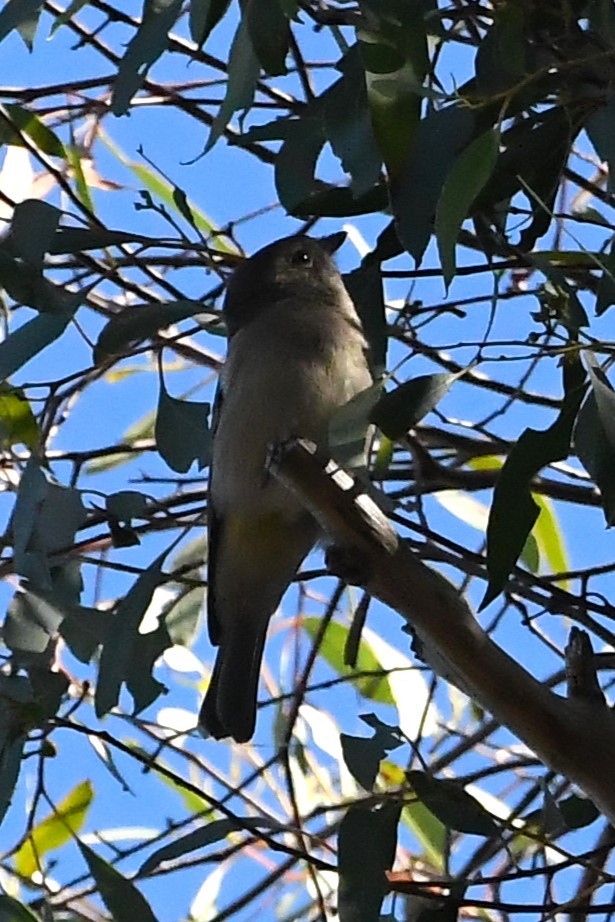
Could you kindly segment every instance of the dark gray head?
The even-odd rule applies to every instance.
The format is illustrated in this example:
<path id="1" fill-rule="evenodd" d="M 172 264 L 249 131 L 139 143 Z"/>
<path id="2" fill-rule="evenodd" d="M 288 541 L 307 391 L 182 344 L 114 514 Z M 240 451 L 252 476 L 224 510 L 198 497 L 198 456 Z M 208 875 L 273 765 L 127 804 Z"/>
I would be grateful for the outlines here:
<path id="1" fill-rule="evenodd" d="M 228 285 L 224 306 L 225 319 L 230 337 L 273 304 L 299 296 L 304 299 L 327 297 L 328 301 L 339 288 L 340 275 L 331 255 L 342 243 L 347 235 L 339 233 L 324 238 L 316 239 L 306 236 L 293 236 L 281 239 L 263 248 L 242 263 L 235 271 Z"/>

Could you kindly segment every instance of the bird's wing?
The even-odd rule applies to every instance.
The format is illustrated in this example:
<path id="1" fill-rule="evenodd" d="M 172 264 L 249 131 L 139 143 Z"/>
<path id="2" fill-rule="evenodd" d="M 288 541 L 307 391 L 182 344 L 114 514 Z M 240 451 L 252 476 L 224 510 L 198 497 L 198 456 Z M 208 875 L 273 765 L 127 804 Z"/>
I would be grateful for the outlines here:
<path id="1" fill-rule="evenodd" d="M 216 512 L 213 496 L 212 485 L 215 474 L 213 463 L 210 468 L 209 481 L 208 520 L 207 526 L 208 534 L 208 582 L 207 601 L 208 629 L 211 642 L 217 646 L 220 642 L 220 625 L 215 614 L 215 585 L 216 559 L 221 540 L 221 532 L 223 525 L 222 519 Z M 212 434 L 215 439 L 221 413 L 223 400 L 223 389 L 219 381 L 215 397 L 212 416 Z"/>

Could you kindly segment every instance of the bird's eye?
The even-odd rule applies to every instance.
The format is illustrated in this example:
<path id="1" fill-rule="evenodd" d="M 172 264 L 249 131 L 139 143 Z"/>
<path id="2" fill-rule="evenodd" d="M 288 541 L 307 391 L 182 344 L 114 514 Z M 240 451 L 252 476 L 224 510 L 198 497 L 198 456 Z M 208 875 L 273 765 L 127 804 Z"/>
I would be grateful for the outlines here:
<path id="1" fill-rule="evenodd" d="M 296 266 L 309 267 L 312 262 L 312 256 L 304 249 L 298 249 L 292 253 L 290 259 L 292 265 Z"/>

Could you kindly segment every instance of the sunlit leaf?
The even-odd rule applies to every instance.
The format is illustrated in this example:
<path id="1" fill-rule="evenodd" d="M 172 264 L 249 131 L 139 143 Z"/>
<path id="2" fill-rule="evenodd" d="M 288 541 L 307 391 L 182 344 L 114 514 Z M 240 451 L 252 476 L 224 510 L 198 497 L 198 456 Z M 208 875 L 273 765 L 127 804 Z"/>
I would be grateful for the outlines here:
<path id="1" fill-rule="evenodd" d="M 43 864 L 42 860 L 51 851 L 59 848 L 71 840 L 84 824 L 94 793 L 91 781 L 83 781 L 73 788 L 70 792 L 57 806 L 56 810 L 35 825 L 14 856 L 15 870 L 24 877 L 31 877 Z"/>

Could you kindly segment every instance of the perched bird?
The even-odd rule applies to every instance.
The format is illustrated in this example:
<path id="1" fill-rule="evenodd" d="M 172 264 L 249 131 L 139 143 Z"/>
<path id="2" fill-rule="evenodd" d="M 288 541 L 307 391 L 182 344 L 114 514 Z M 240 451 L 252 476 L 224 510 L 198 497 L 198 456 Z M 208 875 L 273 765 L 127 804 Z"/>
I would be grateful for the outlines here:
<path id="1" fill-rule="evenodd" d="M 320 537 L 318 524 L 293 495 L 266 473 L 266 459 L 270 447 L 293 437 L 305 437 L 327 451 L 329 423 L 339 407 L 372 383 L 365 336 L 359 317 L 331 256 L 346 236 L 339 233 L 319 240 L 304 236 L 290 236 L 266 246 L 238 267 L 229 282 L 223 310 L 229 337 L 228 351 L 215 409 L 213 458 L 210 478 L 208 574 L 208 622 L 210 639 L 219 649 L 199 720 L 204 731 L 215 738 L 232 737 L 239 742 L 249 741 L 255 729 L 257 688 L 267 626 L 302 561 Z"/>

